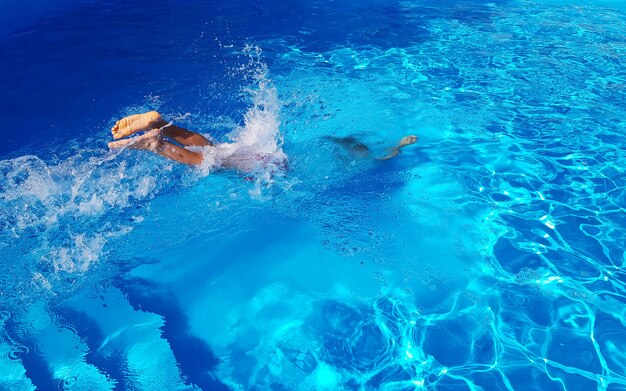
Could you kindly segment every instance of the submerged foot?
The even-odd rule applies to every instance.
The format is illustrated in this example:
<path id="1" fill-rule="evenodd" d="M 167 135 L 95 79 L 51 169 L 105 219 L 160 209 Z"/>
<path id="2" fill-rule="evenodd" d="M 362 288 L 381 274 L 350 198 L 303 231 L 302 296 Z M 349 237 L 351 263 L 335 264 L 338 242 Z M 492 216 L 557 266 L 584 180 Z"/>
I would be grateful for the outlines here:
<path id="1" fill-rule="evenodd" d="M 110 149 L 117 149 L 127 147 L 133 149 L 141 149 L 153 151 L 156 151 L 159 146 L 161 142 L 161 137 L 159 129 L 154 129 L 149 131 L 142 135 L 127 139 L 111 142 L 107 143 Z"/>
<path id="2" fill-rule="evenodd" d="M 115 123 L 111 130 L 114 139 L 118 139 L 129 136 L 137 132 L 147 130 L 159 125 L 163 120 L 160 114 L 155 111 L 133 115 L 123 118 Z"/>
<path id="3" fill-rule="evenodd" d="M 398 147 L 402 147 L 416 143 L 418 141 L 418 137 L 414 135 L 410 135 L 403 137 L 399 142 L 399 143 Z"/>
<path id="4" fill-rule="evenodd" d="M 418 137 L 414 135 L 409 135 L 404 137 L 399 141 L 398 145 L 388 150 L 388 153 L 384 156 L 375 158 L 378 160 L 388 160 L 396 156 L 400 153 L 400 149 L 406 146 L 414 144 L 418 141 Z"/>

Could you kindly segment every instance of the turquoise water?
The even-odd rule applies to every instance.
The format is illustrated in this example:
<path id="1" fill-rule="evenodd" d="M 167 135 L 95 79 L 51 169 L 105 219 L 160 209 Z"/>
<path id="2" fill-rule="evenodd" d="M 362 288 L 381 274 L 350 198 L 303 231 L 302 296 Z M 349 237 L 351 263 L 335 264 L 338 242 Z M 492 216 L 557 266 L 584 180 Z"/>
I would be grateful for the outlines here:
<path id="1" fill-rule="evenodd" d="M 370 1 L 357 5 L 313 1 L 276 3 L 238 2 L 226 5 L 164 1 L 150 7 L 116 2 L 59 7 L 46 18 L 34 17 L 4 36 L 0 46 L 12 56 L 3 60 L 0 78 L 12 93 L 0 96 L 6 138 L 0 163 L 1 389 L 146 390 L 626 390 L 625 243 L 626 82 L 624 71 L 626 12 L 618 3 L 575 4 L 558 1 L 444 1 Z M 287 171 L 226 172 L 209 165 L 194 170 L 138 151 L 108 152 L 109 128 L 121 116 L 155 109 L 178 124 L 227 142 L 230 136 L 247 137 L 288 154 Z M 355 136 L 379 155 L 408 133 L 420 136 L 395 159 L 380 162 L 355 156 L 326 138 Z"/>

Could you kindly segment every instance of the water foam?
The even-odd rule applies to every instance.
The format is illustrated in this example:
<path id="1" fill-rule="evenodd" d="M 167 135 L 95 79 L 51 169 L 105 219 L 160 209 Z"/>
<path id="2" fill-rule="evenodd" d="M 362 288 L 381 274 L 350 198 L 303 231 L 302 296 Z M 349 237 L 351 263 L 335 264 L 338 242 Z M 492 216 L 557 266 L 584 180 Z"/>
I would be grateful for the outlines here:
<path id="1" fill-rule="evenodd" d="M 139 160 L 119 162 L 117 155 L 103 150 L 96 151 L 84 149 L 76 155 L 59 162 L 46 162 L 35 156 L 26 156 L 0 161 L 0 241 L 3 252 L 0 258 L 0 274 L 13 276 L 2 286 L 3 306 L 11 306 L 11 299 L 24 300 L 33 287 L 55 294 L 65 290 L 63 281 L 67 280 L 68 275 L 85 273 L 103 257 L 108 239 L 128 230 L 129 223 L 123 216 L 123 211 L 131 207 L 139 207 L 166 186 L 155 179 L 160 173 L 161 169 Z"/>

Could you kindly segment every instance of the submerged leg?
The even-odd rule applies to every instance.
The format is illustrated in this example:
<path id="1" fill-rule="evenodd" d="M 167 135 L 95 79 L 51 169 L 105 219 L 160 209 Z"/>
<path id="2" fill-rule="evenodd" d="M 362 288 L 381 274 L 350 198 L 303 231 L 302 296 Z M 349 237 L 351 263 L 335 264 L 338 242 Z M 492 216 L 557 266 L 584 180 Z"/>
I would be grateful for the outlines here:
<path id="1" fill-rule="evenodd" d="M 153 129 L 140 136 L 135 137 L 128 139 L 112 142 L 108 144 L 111 149 L 127 147 L 133 149 L 138 149 L 147 150 L 181 163 L 189 165 L 197 165 L 202 163 L 203 157 L 201 153 L 191 151 L 163 140 L 160 129 Z"/>
<path id="2" fill-rule="evenodd" d="M 347 137 L 342 137 L 327 136 L 322 137 L 343 147 L 351 153 L 360 157 L 369 157 L 370 151 L 368 147 L 354 137 L 351 136 Z M 403 137 L 399 142 L 398 145 L 389 149 L 386 155 L 379 157 L 375 157 L 376 160 L 387 160 L 397 156 L 400 152 L 400 149 L 408 145 L 416 143 L 419 137 L 412 135 Z"/>
<path id="3" fill-rule="evenodd" d="M 367 157 L 369 154 L 369 148 L 364 144 L 352 136 L 346 137 L 324 136 L 323 138 L 336 144 L 341 146 L 351 153 L 360 157 Z"/>
<path id="4" fill-rule="evenodd" d="M 400 152 L 400 149 L 408 145 L 416 143 L 419 137 L 412 135 L 408 135 L 410 136 L 406 136 L 400 140 L 398 145 L 388 150 L 388 154 L 384 156 L 374 158 L 377 160 L 387 160 L 397 156 Z"/>

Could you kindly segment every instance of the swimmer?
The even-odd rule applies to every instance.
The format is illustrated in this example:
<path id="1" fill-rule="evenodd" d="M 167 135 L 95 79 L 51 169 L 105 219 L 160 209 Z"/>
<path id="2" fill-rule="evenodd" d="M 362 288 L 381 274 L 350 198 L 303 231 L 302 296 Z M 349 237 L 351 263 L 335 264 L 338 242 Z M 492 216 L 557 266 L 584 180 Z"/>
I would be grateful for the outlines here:
<path id="1" fill-rule="evenodd" d="M 238 148 L 235 143 L 227 143 L 215 144 L 200 134 L 176 126 L 164 120 L 158 112 L 153 111 L 145 113 L 128 116 L 116 122 L 111 131 L 115 141 L 108 143 L 109 149 L 129 148 L 151 151 L 174 161 L 189 165 L 201 165 L 206 155 L 200 150 L 209 147 L 214 147 L 216 153 L 219 157 L 220 165 L 225 168 L 233 168 L 243 171 L 252 171 L 259 163 L 264 164 L 269 162 L 278 163 L 278 166 L 286 167 L 286 156 L 282 152 L 271 154 L 265 154 Z M 370 152 L 368 147 L 353 137 L 342 138 L 329 136 L 324 138 L 340 145 L 361 157 L 368 157 Z M 412 134 L 401 139 L 397 145 L 389 149 L 386 155 L 374 158 L 378 160 L 387 160 L 397 156 L 401 148 L 415 143 L 418 138 Z M 145 132 L 138 136 L 126 138 L 140 132 Z M 195 146 L 196 150 L 192 150 Z"/>

